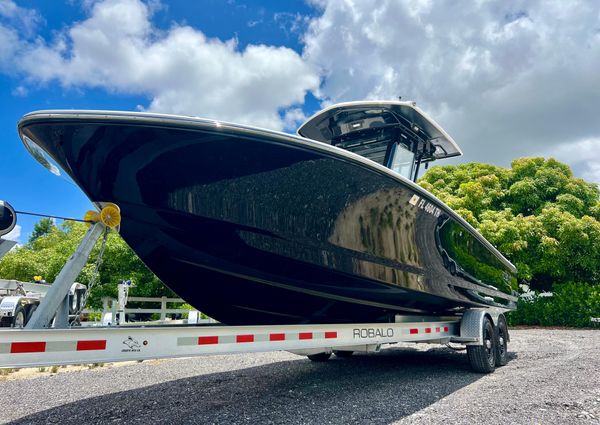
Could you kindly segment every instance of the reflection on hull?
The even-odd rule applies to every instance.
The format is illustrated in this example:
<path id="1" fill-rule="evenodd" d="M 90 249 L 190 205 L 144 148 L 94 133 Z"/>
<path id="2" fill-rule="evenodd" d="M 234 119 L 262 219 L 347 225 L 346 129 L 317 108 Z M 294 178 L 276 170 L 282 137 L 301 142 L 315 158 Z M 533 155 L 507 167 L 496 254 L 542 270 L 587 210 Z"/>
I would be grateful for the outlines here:
<path id="1" fill-rule="evenodd" d="M 319 143 L 288 136 L 233 127 L 160 121 L 61 116 L 39 117 L 33 116 L 20 122 L 20 132 L 45 150 L 75 181 L 93 202 L 115 202 L 122 211 L 122 237 L 163 281 L 190 304 L 226 324 L 309 323 L 387 321 L 397 313 L 457 314 L 466 307 L 495 305 L 512 308 L 515 300 L 511 293 L 512 273 L 447 207 L 406 180 L 336 148 L 322 148 Z"/>

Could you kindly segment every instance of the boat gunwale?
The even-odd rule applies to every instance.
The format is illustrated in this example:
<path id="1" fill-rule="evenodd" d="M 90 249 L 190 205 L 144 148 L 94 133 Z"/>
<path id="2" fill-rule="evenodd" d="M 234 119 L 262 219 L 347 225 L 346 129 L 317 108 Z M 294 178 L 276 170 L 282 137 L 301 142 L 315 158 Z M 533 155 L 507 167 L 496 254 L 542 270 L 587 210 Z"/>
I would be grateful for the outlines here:
<path id="1" fill-rule="evenodd" d="M 366 158 L 354 153 L 326 143 L 283 132 L 204 118 L 185 116 L 139 112 L 91 110 L 42 110 L 31 112 L 22 117 L 16 125 L 20 136 L 24 127 L 49 120 L 54 121 L 90 121 L 90 119 L 105 123 L 113 121 L 139 125 L 176 125 L 185 129 L 198 130 L 206 130 L 214 132 L 221 132 L 225 131 L 242 133 L 251 136 L 271 136 L 275 142 L 296 142 L 307 148 L 330 154 L 352 162 L 356 162 L 373 170 L 381 173 L 407 186 L 434 203 L 462 225 L 513 273 L 517 273 L 516 267 L 470 224 L 437 197 L 412 181 L 386 167 Z"/>

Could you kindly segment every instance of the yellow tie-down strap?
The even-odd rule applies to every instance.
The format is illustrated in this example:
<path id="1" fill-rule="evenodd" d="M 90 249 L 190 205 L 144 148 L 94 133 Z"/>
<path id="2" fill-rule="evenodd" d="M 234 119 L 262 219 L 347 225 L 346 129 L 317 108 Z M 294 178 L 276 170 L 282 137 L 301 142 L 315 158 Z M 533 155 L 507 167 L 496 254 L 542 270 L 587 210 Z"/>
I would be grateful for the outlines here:
<path id="1" fill-rule="evenodd" d="M 90 210 L 85 213 L 84 220 L 89 223 L 95 223 L 100 222 L 110 229 L 114 230 L 120 225 L 121 219 L 120 208 L 116 204 L 112 203 L 107 203 L 101 210 L 100 212 Z"/>

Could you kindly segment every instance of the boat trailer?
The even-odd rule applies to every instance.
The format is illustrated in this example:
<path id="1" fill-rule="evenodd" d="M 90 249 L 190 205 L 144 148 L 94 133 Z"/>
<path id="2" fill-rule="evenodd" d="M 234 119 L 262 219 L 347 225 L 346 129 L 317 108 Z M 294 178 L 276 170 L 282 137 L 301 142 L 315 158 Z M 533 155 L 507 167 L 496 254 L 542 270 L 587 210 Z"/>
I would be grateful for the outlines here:
<path id="1" fill-rule="evenodd" d="M 457 343 L 465 345 L 472 370 L 482 373 L 493 372 L 496 366 L 502 366 L 508 362 L 507 345 L 509 337 L 503 308 L 475 308 L 467 310 L 462 316 L 396 316 L 394 323 L 363 323 L 291 325 L 230 326 L 209 324 L 201 325 L 170 325 L 114 327 L 86 327 L 70 326 L 68 322 L 68 291 L 86 263 L 96 242 L 110 228 L 116 228 L 119 224 L 118 210 L 111 203 L 90 219 L 93 223 L 79 245 L 66 263 L 24 329 L 0 329 L 0 368 L 15 368 L 90 363 L 98 363 L 221 354 L 275 351 L 282 350 L 306 356 L 313 361 L 326 361 L 333 354 L 339 357 L 348 357 L 354 352 L 375 352 L 390 345 L 402 342 L 444 344 Z"/>

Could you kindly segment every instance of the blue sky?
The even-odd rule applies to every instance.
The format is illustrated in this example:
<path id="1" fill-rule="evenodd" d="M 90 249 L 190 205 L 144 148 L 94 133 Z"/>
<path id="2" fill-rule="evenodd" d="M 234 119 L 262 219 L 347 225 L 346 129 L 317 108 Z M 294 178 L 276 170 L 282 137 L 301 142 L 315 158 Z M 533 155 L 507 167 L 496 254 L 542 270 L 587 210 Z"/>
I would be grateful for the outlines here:
<path id="1" fill-rule="evenodd" d="M 16 131 L 16 123 L 25 113 L 41 109 L 93 109 L 134 110 L 137 105 L 148 103 L 147 96 L 110 92 L 104 89 L 74 87 L 66 88 L 55 82 L 44 84 L 35 83 L 27 84 L 28 92 L 26 96 L 18 95 L 15 91 L 24 85 L 23 74 L 8 73 L 0 74 L 0 133 L 2 137 L 2 151 L 0 158 L 0 199 L 9 201 L 17 210 L 80 218 L 92 206 L 79 189 L 66 177 L 56 178 L 36 163 L 23 148 Z M 237 37 L 241 50 L 248 44 L 261 44 L 284 45 L 301 52 L 300 33 L 290 31 L 288 24 L 297 14 L 310 15 L 315 10 L 302 1 L 245 2 L 241 4 L 232 1 L 208 0 L 203 2 L 175 1 L 165 4 L 154 15 L 153 23 L 159 28 L 167 29 L 175 22 L 199 28 L 208 36 L 225 40 Z M 35 34 L 49 40 L 59 31 L 90 16 L 80 2 L 39 1 L 17 2 L 20 7 L 36 10 L 42 18 Z M 21 227 L 19 241 L 25 242 L 38 218 L 20 215 L 17 222 Z M 318 102 L 314 101 L 305 107 L 310 113 L 318 108 Z"/>
<path id="2" fill-rule="evenodd" d="M 19 210 L 79 217 L 91 206 L 78 188 L 64 178 L 55 178 L 30 158 L 17 137 L 16 123 L 25 113 L 44 108 L 138 110 L 201 116 L 290 131 L 323 105 L 346 100 L 403 98 L 414 100 L 448 130 L 467 154 L 458 161 L 484 161 L 508 167 L 512 159 L 522 156 L 552 156 L 571 165 L 576 175 L 600 183 L 600 121 L 597 116 L 600 105 L 600 3 L 590 0 L 461 2 L 460 9 L 451 1 L 310 0 L 280 1 L 209 0 L 199 1 L 86 0 L 52 1 L 0 0 L 0 198 L 9 201 Z M 19 241 L 25 243 L 36 219 L 21 215 Z"/>

